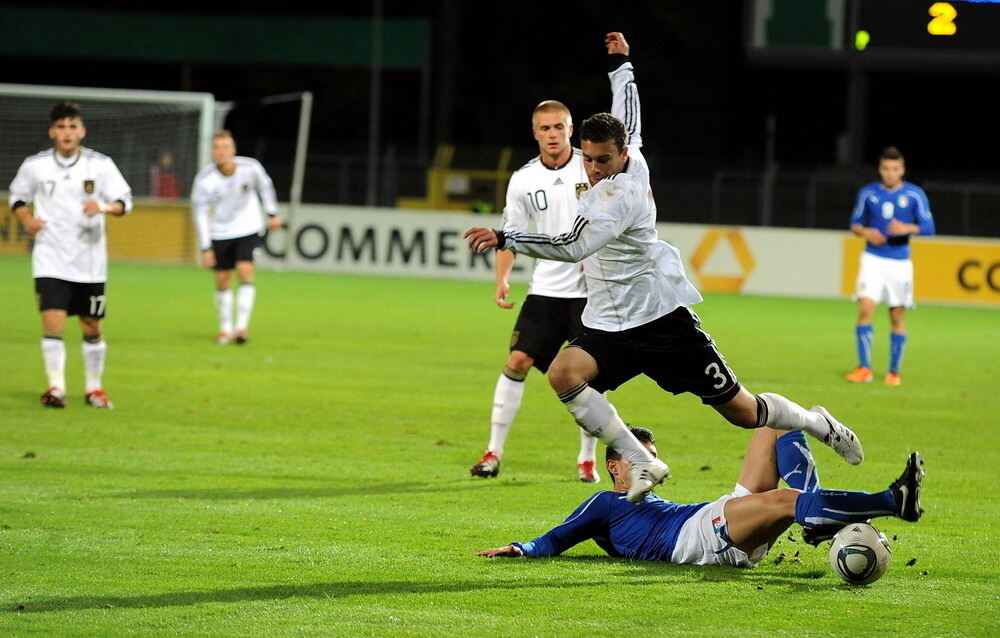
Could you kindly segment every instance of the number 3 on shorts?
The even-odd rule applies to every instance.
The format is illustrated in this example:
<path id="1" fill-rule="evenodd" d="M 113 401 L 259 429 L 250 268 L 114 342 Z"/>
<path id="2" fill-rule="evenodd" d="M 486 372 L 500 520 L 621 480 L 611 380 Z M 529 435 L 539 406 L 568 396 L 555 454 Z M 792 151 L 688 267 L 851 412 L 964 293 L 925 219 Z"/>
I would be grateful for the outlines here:
<path id="1" fill-rule="evenodd" d="M 99 295 L 95 296 L 90 296 L 90 315 L 95 317 L 103 315 L 105 307 L 106 299 L 105 295 Z"/>
<path id="2" fill-rule="evenodd" d="M 712 376 L 713 379 L 719 379 L 718 383 L 712 386 L 715 389 L 720 389 L 724 387 L 728 381 L 727 377 L 722 373 L 719 364 L 715 362 L 713 362 L 706 367 L 705 374 Z"/>

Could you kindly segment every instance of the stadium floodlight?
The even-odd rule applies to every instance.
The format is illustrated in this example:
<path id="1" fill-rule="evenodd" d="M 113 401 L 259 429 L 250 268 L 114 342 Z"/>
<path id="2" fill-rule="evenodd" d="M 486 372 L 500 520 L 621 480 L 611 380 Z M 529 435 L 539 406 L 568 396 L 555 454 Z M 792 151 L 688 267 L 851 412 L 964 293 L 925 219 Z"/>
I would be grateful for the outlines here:
<path id="1" fill-rule="evenodd" d="M 71 100 L 81 106 L 88 135 L 82 144 L 113 157 L 137 197 L 188 198 L 194 177 L 199 169 L 210 162 L 211 135 L 226 114 L 218 111 L 214 95 L 205 93 L 11 84 L 0 84 L 0 176 L 9 183 L 24 158 L 52 146 L 46 132 L 50 125 L 49 112 L 59 100 Z"/>

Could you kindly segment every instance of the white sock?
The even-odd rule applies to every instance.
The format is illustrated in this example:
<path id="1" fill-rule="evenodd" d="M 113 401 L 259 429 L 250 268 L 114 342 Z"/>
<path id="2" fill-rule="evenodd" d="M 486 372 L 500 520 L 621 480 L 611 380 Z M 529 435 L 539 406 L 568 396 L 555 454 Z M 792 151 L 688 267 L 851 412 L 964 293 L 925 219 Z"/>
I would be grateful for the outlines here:
<path id="1" fill-rule="evenodd" d="M 237 313 L 236 328 L 237 331 L 246 331 L 248 327 L 254 304 L 256 289 L 254 284 L 240 284 L 237 289 L 236 302 Z"/>
<path id="2" fill-rule="evenodd" d="M 488 449 L 499 457 L 503 454 L 505 441 L 509 433 L 510 427 L 521 405 L 525 385 L 523 380 L 519 381 L 511 378 L 502 373 L 499 377 L 496 384 L 491 417 L 491 434 Z"/>
<path id="3" fill-rule="evenodd" d="M 102 340 L 95 343 L 84 341 L 82 345 L 83 358 L 85 366 L 86 386 L 85 393 L 89 393 L 102 388 L 102 375 L 104 370 L 107 347 L 106 341 Z"/>
<path id="4" fill-rule="evenodd" d="M 620 418 L 615 409 L 605 397 L 584 383 L 560 395 L 560 398 L 582 428 L 608 445 L 616 449 L 631 462 L 648 462 L 653 459 L 652 455 L 636 438 Z"/>
<path id="5" fill-rule="evenodd" d="M 233 294 L 231 290 L 217 290 L 215 293 L 215 304 L 218 314 L 220 334 L 232 334 L 232 328 Z"/>
<path id="6" fill-rule="evenodd" d="M 45 371 L 48 378 L 49 387 L 54 388 L 63 393 L 66 391 L 65 382 L 65 367 L 66 357 L 65 344 L 61 338 L 44 337 L 41 341 L 41 347 L 43 358 Z"/>
<path id="7" fill-rule="evenodd" d="M 588 461 L 595 461 L 596 449 L 598 439 L 582 428 L 580 429 L 580 448 L 578 456 L 578 464 Z"/>
<path id="8" fill-rule="evenodd" d="M 814 437 L 822 440 L 829 433 L 829 424 L 821 414 L 809 411 L 796 403 L 780 395 L 772 393 L 763 393 L 758 395 L 759 399 L 764 402 L 767 412 L 766 419 L 761 425 L 780 430 L 801 430 Z"/>

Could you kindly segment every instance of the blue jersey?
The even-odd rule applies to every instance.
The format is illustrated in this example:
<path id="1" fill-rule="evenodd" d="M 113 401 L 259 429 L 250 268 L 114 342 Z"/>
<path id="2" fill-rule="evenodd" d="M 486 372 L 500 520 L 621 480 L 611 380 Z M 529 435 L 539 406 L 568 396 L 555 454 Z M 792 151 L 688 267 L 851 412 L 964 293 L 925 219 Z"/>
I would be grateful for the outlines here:
<path id="1" fill-rule="evenodd" d="M 655 495 L 648 495 L 639 504 L 630 504 L 623 493 L 601 490 L 578 507 L 564 522 L 547 533 L 527 543 L 514 543 L 529 557 L 554 556 L 585 540 L 592 539 L 609 555 L 636 559 L 670 561 L 679 532 L 684 523 L 708 503 L 682 504 L 667 501 Z"/>
<path id="2" fill-rule="evenodd" d="M 866 245 L 866 252 L 882 257 L 897 259 L 910 259 L 909 235 L 891 236 L 888 230 L 889 223 L 894 218 L 905 223 L 919 225 L 921 235 L 934 235 L 935 228 L 928 200 L 923 190 L 914 184 L 904 182 L 894 190 L 888 190 L 879 182 L 873 182 L 860 189 L 850 223 L 878 229 L 887 239 L 886 243 L 879 246 Z"/>

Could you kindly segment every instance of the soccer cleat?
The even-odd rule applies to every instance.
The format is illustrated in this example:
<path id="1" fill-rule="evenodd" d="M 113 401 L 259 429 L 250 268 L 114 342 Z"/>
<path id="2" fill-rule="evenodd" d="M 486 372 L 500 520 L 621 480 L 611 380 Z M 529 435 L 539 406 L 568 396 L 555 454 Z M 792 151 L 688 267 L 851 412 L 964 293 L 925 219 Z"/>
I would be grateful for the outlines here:
<path id="1" fill-rule="evenodd" d="M 595 461 L 590 460 L 577 464 L 579 481 L 586 483 L 596 483 L 600 482 L 600 477 L 595 467 Z"/>
<path id="2" fill-rule="evenodd" d="M 220 333 L 215 339 L 215 343 L 221 345 L 229 344 L 232 340 L 229 333 Z"/>
<path id="3" fill-rule="evenodd" d="M 670 475 L 668 464 L 654 457 L 650 462 L 630 462 L 630 486 L 626 495 L 627 500 L 632 503 L 637 503 L 643 500 L 651 491 L 657 485 Z"/>
<path id="4" fill-rule="evenodd" d="M 65 393 L 57 388 L 55 387 L 50 387 L 40 398 L 41 404 L 47 407 L 56 408 L 65 408 Z"/>
<path id="5" fill-rule="evenodd" d="M 487 451 L 477 464 L 476 464 L 469 469 L 472 476 L 477 476 L 485 478 L 495 477 L 499 474 L 500 458 L 491 451 Z"/>
<path id="6" fill-rule="evenodd" d="M 899 374 L 894 372 L 888 372 L 884 379 L 884 384 L 890 386 L 901 386 L 901 379 Z"/>
<path id="7" fill-rule="evenodd" d="M 85 402 L 92 407 L 106 409 L 111 409 L 114 407 L 113 403 L 109 400 L 105 392 L 101 388 L 85 394 Z"/>
<path id="8" fill-rule="evenodd" d="M 853 431 L 838 421 L 823 406 L 814 406 L 809 410 L 822 415 L 830 427 L 822 442 L 829 446 L 850 464 L 857 465 L 863 461 L 864 457 L 863 451 L 860 441 Z"/>
<path id="9" fill-rule="evenodd" d="M 922 481 L 925 475 L 924 462 L 918 452 L 914 452 L 908 457 L 906 467 L 901 476 L 889 486 L 896 502 L 898 510 L 896 516 L 908 521 L 915 522 L 919 520 L 924 511 L 920 505 L 920 491 Z"/>
<path id="10" fill-rule="evenodd" d="M 247 331 L 243 330 L 237 330 L 234 342 L 239 345 L 245 344 L 248 340 L 248 335 Z"/>
<path id="11" fill-rule="evenodd" d="M 821 543 L 832 539 L 845 525 L 822 525 L 813 527 L 803 527 L 802 532 L 802 538 L 804 542 L 813 546 L 817 546 Z"/>
<path id="12" fill-rule="evenodd" d="M 871 369 L 863 366 L 859 366 L 845 377 L 847 381 L 857 383 L 868 383 L 872 381 L 874 376 Z"/>

